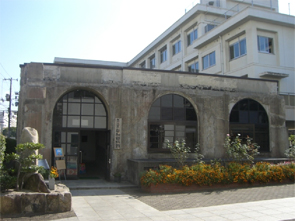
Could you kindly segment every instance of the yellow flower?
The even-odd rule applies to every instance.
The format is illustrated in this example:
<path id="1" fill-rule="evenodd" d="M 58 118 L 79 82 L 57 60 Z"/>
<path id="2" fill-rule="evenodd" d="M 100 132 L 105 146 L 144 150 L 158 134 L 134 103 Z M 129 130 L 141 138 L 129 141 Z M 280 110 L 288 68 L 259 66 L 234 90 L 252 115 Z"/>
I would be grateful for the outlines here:
<path id="1" fill-rule="evenodd" d="M 57 168 L 52 166 L 50 172 L 50 177 L 53 178 L 57 178 L 59 176 L 58 173 Z"/>

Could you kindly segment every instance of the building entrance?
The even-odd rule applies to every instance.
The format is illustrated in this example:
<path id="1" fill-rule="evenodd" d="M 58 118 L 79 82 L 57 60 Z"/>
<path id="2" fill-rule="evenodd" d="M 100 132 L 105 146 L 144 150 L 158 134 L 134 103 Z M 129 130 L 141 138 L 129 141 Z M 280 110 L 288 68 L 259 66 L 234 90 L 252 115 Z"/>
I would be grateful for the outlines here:
<path id="1" fill-rule="evenodd" d="M 109 161 L 109 132 L 107 129 L 108 122 L 107 112 L 104 103 L 96 95 L 89 91 L 83 90 L 74 90 L 62 96 L 56 103 L 53 114 L 53 145 L 52 152 L 54 147 L 59 147 L 63 148 L 65 164 L 66 164 L 66 174 L 69 179 L 86 178 L 104 178 L 108 180 L 110 176 Z M 54 165 L 54 160 L 52 157 L 52 165 Z"/>
<path id="2" fill-rule="evenodd" d="M 108 131 L 84 131 L 80 131 L 79 166 L 79 172 L 78 177 L 81 179 L 85 178 L 90 179 L 97 179 L 101 178 L 108 179 L 107 173 L 109 174 L 108 170 L 109 148 L 109 140 Z"/>

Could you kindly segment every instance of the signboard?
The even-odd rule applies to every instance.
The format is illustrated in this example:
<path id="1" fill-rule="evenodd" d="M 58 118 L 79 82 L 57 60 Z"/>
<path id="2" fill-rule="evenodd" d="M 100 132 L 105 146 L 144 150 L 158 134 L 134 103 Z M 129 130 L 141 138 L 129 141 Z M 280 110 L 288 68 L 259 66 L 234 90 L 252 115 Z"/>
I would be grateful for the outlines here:
<path id="1" fill-rule="evenodd" d="M 65 160 L 56 160 L 56 164 L 57 170 L 61 170 L 66 169 Z"/>
<path id="2" fill-rule="evenodd" d="M 64 157 L 63 148 L 59 147 L 55 147 L 54 149 L 54 153 L 55 157 Z"/>
<path id="3" fill-rule="evenodd" d="M 122 122 L 122 118 L 115 118 L 115 148 L 113 149 L 121 149 L 121 138 Z"/>

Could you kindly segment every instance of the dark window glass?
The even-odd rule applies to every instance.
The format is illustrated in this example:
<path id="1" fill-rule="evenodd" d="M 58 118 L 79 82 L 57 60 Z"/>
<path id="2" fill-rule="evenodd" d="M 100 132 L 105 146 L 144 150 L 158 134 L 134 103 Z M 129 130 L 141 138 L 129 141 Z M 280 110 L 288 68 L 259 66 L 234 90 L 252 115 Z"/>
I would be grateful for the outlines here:
<path id="1" fill-rule="evenodd" d="M 150 109 L 149 114 L 149 143 L 148 147 L 149 151 L 154 152 L 164 151 L 169 151 L 165 145 L 165 140 L 167 139 L 173 142 L 176 140 L 185 139 L 187 143 L 189 143 L 196 145 L 197 139 L 197 118 L 196 113 L 191 103 L 186 99 L 179 95 L 169 94 L 170 95 L 165 95 L 155 101 Z"/>
<path id="2" fill-rule="evenodd" d="M 177 107 L 182 107 L 183 109 L 184 105 L 184 98 L 180 96 L 176 95 L 172 96 L 174 97 L 174 105 L 172 106 Z"/>
<path id="3" fill-rule="evenodd" d="M 166 107 L 172 107 L 172 103 L 173 99 L 172 101 L 172 95 L 167 95 L 162 97 L 161 98 L 161 106 Z"/>
<path id="4" fill-rule="evenodd" d="M 54 128 L 68 128 L 66 127 L 73 128 L 106 128 L 106 122 L 103 122 L 103 125 L 98 125 L 93 123 L 96 122 L 94 118 L 95 115 L 106 118 L 106 112 L 105 108 L 99 98 L 92 93 L 88 91 L 80 90 L 76 90 L 78 91 L 73 91 L 63 96 L 56 105 L 54 109 L 54 118 L 53 122 Z"/>
<path id="5" fill-rule="evenodd" d="M 186 112 L 186 120 L 189 121 L 197 121 L 197 117 L 194 109 L 188 109 L 187 107 Z"/>
<path id="6" fill-rule="evenodd" d="M 268 118 L 267 114 L 262 105 L 254 100 L 250 99 L 245 99 L 238 102 L 233 108 L 230 114 L 230 131 L 232 135 L 241 134 L 241 138 L 246 139 L 247 135 L 253 138 L 253 142 L 256 142 L 260 147 L 259 151 L 269 151 L 269 131 Z"/>
<path id="7" fill-rule="evenodd" d="M 173 109 L 171 108 L 162 107 L 161 110 L 161 119 L 164 120 L 172 120 L 173 118 Z"/>
<path id="8" fill-rule="evenodd" d="M 186 120 L 186 110 L 183 108 L 174 108 L 174 120 L 179 120 L 181 121 Z"/>
<path id="9" fill-rule="evenodd" d="M 239 122 L 239 111 L 232 111 L 230 115 L 230 122 Z"/>
<path id="10" fill-rule="evenodd" d="M 160 107 L 151 107 L 149 114 L 149 119 L 156 120 L 160 120 Z"/>

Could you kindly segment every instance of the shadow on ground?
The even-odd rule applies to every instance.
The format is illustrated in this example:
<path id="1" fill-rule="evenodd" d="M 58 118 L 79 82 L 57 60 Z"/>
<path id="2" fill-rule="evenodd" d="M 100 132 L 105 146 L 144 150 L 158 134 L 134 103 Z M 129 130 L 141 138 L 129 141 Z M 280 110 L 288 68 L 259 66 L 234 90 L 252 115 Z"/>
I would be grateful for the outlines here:
<path id="1" fill-rule="evenodd" d="M 126 189 L 122 189 L 125 193 L 138 200 L 161 211 L 183 209 L 202 207 L 215 206 L 219 205 L 240 203 L 283 198 L 291 197 L 295 197 L 295 184 L 286 184 L 284 185 L 278 185 L 258 187 L 232 189 L 218 190 L 214 191 L 192 192 L 173 194 L 152 194 L 144 192 L 139 188 Z"/>

